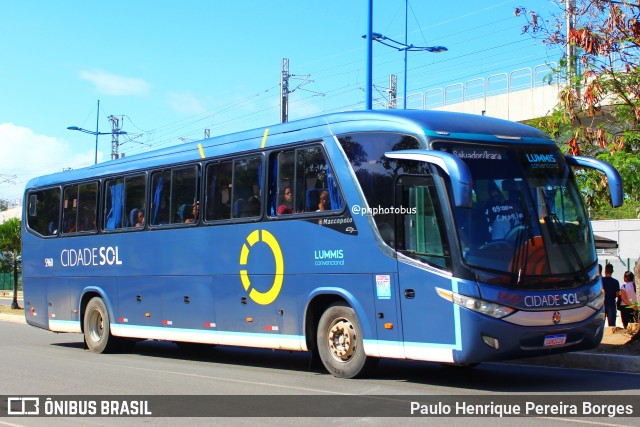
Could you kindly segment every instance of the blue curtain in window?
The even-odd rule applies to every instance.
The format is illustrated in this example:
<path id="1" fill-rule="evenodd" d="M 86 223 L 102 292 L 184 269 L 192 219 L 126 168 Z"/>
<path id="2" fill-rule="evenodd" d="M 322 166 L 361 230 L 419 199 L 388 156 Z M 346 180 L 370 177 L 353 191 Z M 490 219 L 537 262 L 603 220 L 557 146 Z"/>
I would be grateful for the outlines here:
<path id="1" fill-rule="evenodd" d="M 108 230 L 112 230 L 122 227 L 123 211 L 124 208 L 123 203 L 123 183 L 115 183 L 110 187 L 111 195 L 111 209 L 108 214 L 106 219 L 105 228 Z"/>
<path id="2" fill-rule="evenodd" d="M 327 176 L 327 188 L 329 193 L 331 206 L 331 210 L 337 210 L 342 208 L 342 201 L 340 195 L 339 189 L 338 188 L 337 181 L 334 176 L 332 170 L 330 166 L 327 161 L 327 170 L 326 168 Z"/>
<path id="3" fill-rule="evenodd" d="M 163 178 L 161 175 L 156 183 L 156 187 L 154 191 L 153 212 L 152 220 L 152 224 L 157 224 L 158 215 L 160 207 L 163 187 Z"/>

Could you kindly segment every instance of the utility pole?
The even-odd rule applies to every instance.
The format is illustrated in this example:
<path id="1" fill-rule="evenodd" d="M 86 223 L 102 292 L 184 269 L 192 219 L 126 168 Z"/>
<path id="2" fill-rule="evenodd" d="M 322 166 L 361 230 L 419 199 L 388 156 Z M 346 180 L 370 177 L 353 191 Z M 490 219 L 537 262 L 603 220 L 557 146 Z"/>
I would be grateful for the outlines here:
<path id="1" fill-rule="evenodd" d="M 567 76 L 569 83 L 576 72 L 577 67 L 576 54 L 575 44 L 567 42 L 566 48 L 567 64 Z M 567 41 L 569 40 L 570 34 L 575 25 L 575 0 L 565 0 L 566 14 L 566 33 Z"/>
<path id="2" fill-rule="evenodd" d="M 124 116 L 118 117 L 112 115 L 108 117 L 108 118 L 112 125 L 112 144 L 111 159 L 113 160 L 117 159 L 121 157 L 119 153 L 119 137 L 120 131 L 122 127 Z"/>
<path id="3" fill-rule="evenodd" d="M 288 58 L 283 58 L 281 64 L 281 78 L 280 82 L 281 90 L 281 107 L 280 120 L 282 124 L 288 121 L 288 105 L 289 85 L 289 79 L 291 76 L 289 73 L 289 62 Z"/>
<path id="4" fill-rule="evenodd" d="M 389 99 L 388 104 L 388 109 L 396 109 L 397 107 L 397 76 L 393 74 L 389 76 L 389 85 L 388 94 L 389 92 L 388 99 Z"/>
<path id="5" fill-rule="evenodd" d="M 282 59 L 280 84 L 281 88 L 281 113 L 280 115 L 281 123 L 284 123 L 288 121 L 288 109 L 289 95 L 306 84 L 314 82 L 313 80 L 309 80 L 310 75 L 302 76 L 289 74 L 289 61 L 286 57 Z M 289 79 L 293 77 L 302 80 L 295 88 L 290 90 Z M 326 94 L 312 91 L 303 88 L 302 90 L 313 93 L 313 96 L 323 96 Z"/>

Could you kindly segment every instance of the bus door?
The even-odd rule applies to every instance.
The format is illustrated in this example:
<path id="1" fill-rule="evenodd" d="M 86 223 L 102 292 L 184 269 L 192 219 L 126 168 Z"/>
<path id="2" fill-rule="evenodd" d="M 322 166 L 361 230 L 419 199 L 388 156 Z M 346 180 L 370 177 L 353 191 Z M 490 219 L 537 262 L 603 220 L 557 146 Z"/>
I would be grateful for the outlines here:
<path id="1" fill-rule="evenodd" d="M 436 288 L 452 290 L 451 263 L 445 223 L 432 176 L 421 176 L 400 176 L 396 183 L 396 247 L 398 254 L 399 287 L 403 337 L 406 357 L 422 359 L 447 361 L 456 343 L 455 313 L 453 305 L 438 295 Z"/>

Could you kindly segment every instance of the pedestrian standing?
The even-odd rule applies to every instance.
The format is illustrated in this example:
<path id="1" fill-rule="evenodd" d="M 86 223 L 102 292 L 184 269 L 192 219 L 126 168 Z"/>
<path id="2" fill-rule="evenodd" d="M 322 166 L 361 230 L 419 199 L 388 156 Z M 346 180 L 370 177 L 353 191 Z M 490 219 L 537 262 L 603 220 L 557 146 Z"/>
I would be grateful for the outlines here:
<path id="1" fill-rule="evenodd" d="M 608 326 L 615 328 L 616 322 L 616 313 L 617 309 L 616 304 L 616 300 L 620 293 L 620 285 L 618 281 L 612 277 L 613 269 L 613 265 L 608 263 L 605 267 L 605 276 L 602 278 L 602 282 L 605 295 L 605 300 L 604 304 L 606 317 L 608 321 Z"/>
<path id="2" fill-rule="evenodd" d="M 638 323 L 637 314 L 638 312 L 636 288 L 633 273 L 628 271 L 624 273 L 624 283 L 620 289 L 620 301 L 619 308 L 623 326 L 626 330 L 628 323 Z"/>

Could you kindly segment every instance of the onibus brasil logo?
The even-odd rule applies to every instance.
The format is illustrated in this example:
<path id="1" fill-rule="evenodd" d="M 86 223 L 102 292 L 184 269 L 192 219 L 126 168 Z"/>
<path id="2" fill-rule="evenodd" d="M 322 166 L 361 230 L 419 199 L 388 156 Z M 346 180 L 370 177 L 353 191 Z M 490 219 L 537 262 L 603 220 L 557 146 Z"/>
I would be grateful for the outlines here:
<path id="1" fill-rule="evenodd" d="M 266 244 L 270 249 L 273 254 L 275 261 L 275 272 L 273 284 L 269 290 L 265 292 L 261 292 L 251 287 L 251 282 L 249 278 L 248 272 L 245 268 L 240 270 L 240 276 L 244 289 L 249 292 L 249 297 L 258 304 L 263 305 L 271 304 L 278 296 L 282 288 L 284 267 L 284 262 L 281 249 L 275 237 L 269 232 L 265 230 L 256 230 L 250 233 L 242 247 L 240 255 L 240 266 L 247 266 L 250 249 L 259 242 Z"/>

